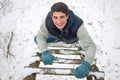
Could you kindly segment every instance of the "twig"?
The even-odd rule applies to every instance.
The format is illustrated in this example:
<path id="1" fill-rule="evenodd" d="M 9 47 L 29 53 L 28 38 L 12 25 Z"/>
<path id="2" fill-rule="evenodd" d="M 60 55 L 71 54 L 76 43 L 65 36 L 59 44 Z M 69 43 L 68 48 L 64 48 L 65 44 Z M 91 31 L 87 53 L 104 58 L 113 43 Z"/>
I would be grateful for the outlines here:
<path id="1" fill-rule="evenodd" d="M 13 32 L 10 32 L 9 41 L 8 39 L 6 50 L 7 50 L 6 53 L 7 53 L 6 56 L 8 59 L 8 56 L 14 56 L 14 55 L 10 53 L 10 45 L 12 40 L 13 34 Z"/>

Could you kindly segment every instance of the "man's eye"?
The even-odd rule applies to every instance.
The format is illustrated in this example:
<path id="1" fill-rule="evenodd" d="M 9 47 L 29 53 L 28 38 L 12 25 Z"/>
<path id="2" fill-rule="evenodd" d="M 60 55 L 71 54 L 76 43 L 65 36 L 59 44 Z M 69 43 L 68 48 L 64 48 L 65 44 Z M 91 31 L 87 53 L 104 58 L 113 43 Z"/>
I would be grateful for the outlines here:
<path id="1" fill-rule="evenodd" d="M 61 16 L 61 18 L 64 18 L 64 16 Z"/>
<path id="2" fill-rule="evenodd" d="M 57 19 L 57 17 L 54 17 L 54 19 Z"/>

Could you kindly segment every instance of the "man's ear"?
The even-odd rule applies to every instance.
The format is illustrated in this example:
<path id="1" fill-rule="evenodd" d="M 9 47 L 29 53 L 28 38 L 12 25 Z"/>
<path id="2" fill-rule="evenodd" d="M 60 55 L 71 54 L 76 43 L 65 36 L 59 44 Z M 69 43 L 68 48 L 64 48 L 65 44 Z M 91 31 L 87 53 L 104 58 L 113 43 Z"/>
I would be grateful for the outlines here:
<path id="1" fill-rule="evenodd" d="M 67 14 L 67 20 L 69 18 L 69 14 Z"/>

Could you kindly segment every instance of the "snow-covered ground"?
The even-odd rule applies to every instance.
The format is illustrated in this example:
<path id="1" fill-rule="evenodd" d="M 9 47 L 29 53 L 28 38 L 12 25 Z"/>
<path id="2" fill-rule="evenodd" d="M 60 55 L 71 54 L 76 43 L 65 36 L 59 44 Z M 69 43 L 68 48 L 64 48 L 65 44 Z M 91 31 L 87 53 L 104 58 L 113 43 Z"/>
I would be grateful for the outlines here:
<path id="1" fill-rule="evenodd" d="M 54 2 L 62 1 L 66 3 L 69 7 L 71 9 L 86 22 L 85 23 L 87 29 L 97 46 L 97 54 L 96 52 L 97 64 L 99 68 L 99 69 L 105 72 L 105 80 L 119 80 L 120 78 L 120 57 L 120 38 L 119 34 L 120 28 L 120 8 L 119 3 L 120 5 L 120 0 L 41 0 L 0 0 L 0 72 L 1 72 L 0 76 L 0 80 L 22 80 L 24 76 L 24 66 L 26 66 L 34 60 L 30 56 L 34 55 L 37 49 L 37 45 L 33 43 L 33 38 L 36 34 L 39 28 L 40 23 L 41 25 L 41 20 L 45 17 L 51 6 Z M 63 77 L 65 78 L 59 77 L 58 76 L 58 80 L 73 80 L 73 78 Z M 46 80 L 51 80 L 51 78 L 47 77 Z M 54 79 L 54 75 L 52 80 L 57 80 L 55 79 Z"/>

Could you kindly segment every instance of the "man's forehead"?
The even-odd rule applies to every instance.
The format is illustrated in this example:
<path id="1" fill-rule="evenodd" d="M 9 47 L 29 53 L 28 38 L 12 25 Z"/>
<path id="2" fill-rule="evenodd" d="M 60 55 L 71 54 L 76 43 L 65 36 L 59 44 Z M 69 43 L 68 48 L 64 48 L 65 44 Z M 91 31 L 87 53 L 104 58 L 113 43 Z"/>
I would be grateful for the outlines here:
<path id="1" fill-rule="evenodd" d="M 52 16 L 65 16 L 66 14 L 62 12 L 53 12 Z"/>

